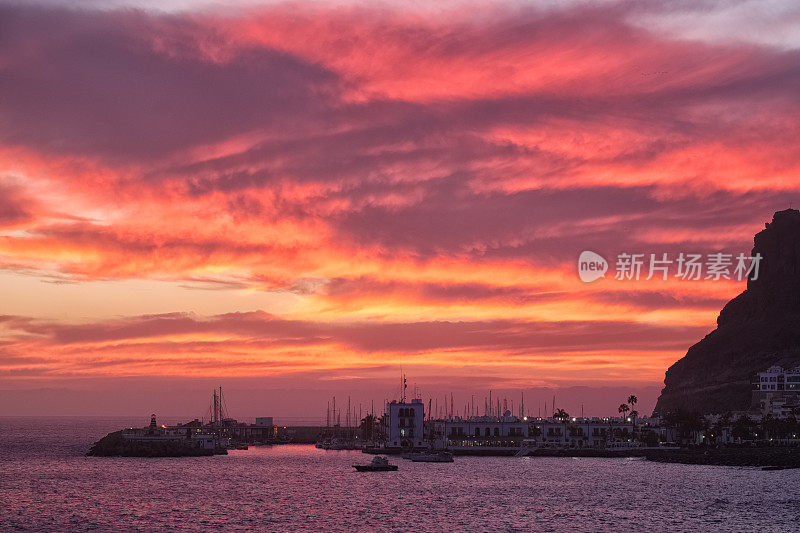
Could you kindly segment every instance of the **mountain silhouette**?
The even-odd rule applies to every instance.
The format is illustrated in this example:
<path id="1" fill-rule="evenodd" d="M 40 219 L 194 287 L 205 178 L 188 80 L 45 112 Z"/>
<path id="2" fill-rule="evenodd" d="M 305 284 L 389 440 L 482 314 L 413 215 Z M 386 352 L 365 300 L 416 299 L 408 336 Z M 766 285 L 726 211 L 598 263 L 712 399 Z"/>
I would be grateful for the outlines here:
<path id="1" fill-rule="evenodd" d="M 665 385 L 653 413 L 662 414 L 679 409 L 699 411 L 707 414 L 748 409 L 751 399 L 751 380 L 754 374 L 775 365 L 791 368 L 800 364 L 800 210 L 789 209 L 774 213 L 772 222 L 766 224 L 766 228 L 755 235 L 752 256 L 760 254 L 762 258 L 757 279 L 748 279 L 747 289 L 724 306 L 717 320 L 717 328 L 688 350 L 687 354 L 668 369 L 664 381 Z"/>

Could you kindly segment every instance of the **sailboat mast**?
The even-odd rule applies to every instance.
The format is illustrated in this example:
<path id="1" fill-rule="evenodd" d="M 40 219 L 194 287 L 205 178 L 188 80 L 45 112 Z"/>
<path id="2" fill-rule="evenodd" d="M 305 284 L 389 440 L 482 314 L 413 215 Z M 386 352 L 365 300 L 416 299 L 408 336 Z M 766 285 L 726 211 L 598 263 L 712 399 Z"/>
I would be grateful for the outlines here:
<path id="1" fill-rule="evenodd" d="M 213 404 L 212 411 L 212 423 L 214 423 L 218 422 L 218 400 L 217 393 L 216 389 L 213 390 L 212 401 L 212 406 Z"/>

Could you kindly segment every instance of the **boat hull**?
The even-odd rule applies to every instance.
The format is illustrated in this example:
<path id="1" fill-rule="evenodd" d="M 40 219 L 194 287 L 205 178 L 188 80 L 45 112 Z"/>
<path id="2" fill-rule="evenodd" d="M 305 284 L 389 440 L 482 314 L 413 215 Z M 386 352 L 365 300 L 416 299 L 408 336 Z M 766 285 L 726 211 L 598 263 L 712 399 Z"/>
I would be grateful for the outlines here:
<path id="1" fill-rule="evenodd" d="M 353 465 L 356 470 L 360 472 L 379 471 L 396 471 L 399 467 L 396 465 L 383 465 L 379 466 L 367 465 Z"/>

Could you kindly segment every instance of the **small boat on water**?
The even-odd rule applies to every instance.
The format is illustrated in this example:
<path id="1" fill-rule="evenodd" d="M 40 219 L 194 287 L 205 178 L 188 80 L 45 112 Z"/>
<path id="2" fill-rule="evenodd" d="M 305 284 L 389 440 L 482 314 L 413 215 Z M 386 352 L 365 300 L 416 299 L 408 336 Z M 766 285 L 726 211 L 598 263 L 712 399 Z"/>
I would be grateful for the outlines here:
<path id="1" fill-rule="evenodd" d="M 375 456 L 372 460 L 370 464 L 366 465 L 353 465 L 356 470 L 360 472 L 373 471 L 394 471 L 398 469 L 398 466 L 389 464 L 388 458 L 379 456 Z"/>
<path id="2" fill-rule="evenodd" d="M 448 463 L 454 462 L 453 454 L 451 452 L 443 451 L 439 451 L 435 452 L 431 452 L 415 454 L 411 454 L 408 458 L 413 462 L 425 462 Z"/>

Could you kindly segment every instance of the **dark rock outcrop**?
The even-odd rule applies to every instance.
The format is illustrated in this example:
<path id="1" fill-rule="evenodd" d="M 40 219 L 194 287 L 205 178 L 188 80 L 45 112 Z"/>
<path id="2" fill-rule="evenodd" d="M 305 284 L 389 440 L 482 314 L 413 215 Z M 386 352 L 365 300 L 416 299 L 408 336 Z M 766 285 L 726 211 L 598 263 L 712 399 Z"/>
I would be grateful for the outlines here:
<path id="1" fill-rule="evenodd" d="M 688 350 L 687 354 L 667 370 L 664 387 L 657 403 L 654 413 L 661 414 L 679 409 L 699 411 L 705 413 L 720 413 L 748 408 L 751 397 L 751 380 L 754 374 L 775 365 L 790 367 L 800 364 L 800 210 L 790 209 L 775 213 L 771 223 L 755 236 L 752 255 L 760 254 L 762 258 L 757 279 L 749 279 L 746 290 L 725 305 L 717 320 L 717 328 Z"/>

